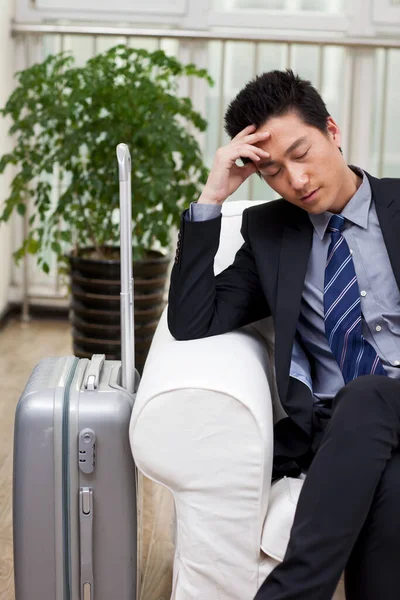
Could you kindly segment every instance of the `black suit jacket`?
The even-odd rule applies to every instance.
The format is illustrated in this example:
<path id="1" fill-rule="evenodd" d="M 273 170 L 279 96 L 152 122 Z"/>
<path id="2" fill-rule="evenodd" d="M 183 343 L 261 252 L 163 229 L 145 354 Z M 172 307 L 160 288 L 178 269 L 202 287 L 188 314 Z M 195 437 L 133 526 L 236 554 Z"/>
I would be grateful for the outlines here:
<path id="1" fill-rule="evenodd" d="M 169 294 L 168 324 L 171 334 L 178 340 L 196 339 L 225 333 L 268 316 L 272 316 L 275 332 L 275 364 L 278 392 L 281 403 L 288 416 L 277 423 L 274 430 L 274 465 L 273 478 L 286 474 L 296 476 L 300 473 L 300 466 L 307 467 L 315 451 L 312 421 L 314 398 L 307 385 L 289 375 L 292 350 L 300 309 L 305 276 L 312 244 L 313 228 L 307 212 L 282 199 L 244 209 L 241 230 L 245 242 L 236 254 L 233 264 L 215 277 L 213 270 L 213 261 L 218 248 L 222 217 L 200 222 L 187 222 L 182 213 L 175 263 L 172 270 Z M 368 174 L 377 214 L 395 278 L 400 289 L 400 179 L 378 179 Z"/>

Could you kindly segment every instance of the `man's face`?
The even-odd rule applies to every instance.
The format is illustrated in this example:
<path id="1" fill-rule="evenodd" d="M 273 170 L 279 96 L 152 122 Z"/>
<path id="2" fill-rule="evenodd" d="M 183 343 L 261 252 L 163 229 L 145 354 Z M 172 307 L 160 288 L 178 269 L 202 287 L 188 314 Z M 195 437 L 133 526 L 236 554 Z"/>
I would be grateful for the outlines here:
<path id="1" fill-rule="evenodd" d="M 343 200 L 347 201 L 345 188 L 347 166 L 339 150 L 341 139 L 340 129 L 330 116 L 327 122 L 328 129 L 327 134 L 305 123 L 296 113 L 291 112 L 281 116 L 271 118 L 257 130 L 270 132 L 270 137 L 256 145 L 269 153 L 270 158 L 255 165 L 268 185 L 286 200 L 310 213 L 317 214 L 327 211 L 340 212 L 343 207 Z"/>

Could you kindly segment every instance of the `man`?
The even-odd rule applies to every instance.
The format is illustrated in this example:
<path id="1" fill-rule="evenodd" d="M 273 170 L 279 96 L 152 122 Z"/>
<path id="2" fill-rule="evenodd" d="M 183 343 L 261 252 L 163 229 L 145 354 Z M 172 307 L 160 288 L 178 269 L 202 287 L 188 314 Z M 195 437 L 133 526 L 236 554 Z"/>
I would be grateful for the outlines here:
<path id="1" fill-rule="evenodd" d="M 274 431 L 274 478 L 307 472 L 284 560 L 268 577 L 256 595 L 256 600 L 330 600 L 344 569 L 347 600 L 397 600 L 400 596 L 400 326 L 400 180 L 375 178 L 357 167 L 347 165 L 341 151 L 341 132 L 315 88 L 289 71 L 266 73 L 250 82 L 230 104 L 224 121 L 232 142 L 219 149 L 201 197 L 182 216 L 176 259 L 171 275 L 168 315 L 169 330 L 176 339 L 185 340 L 221 334 L 272 314 L 275 331 L 275 363 L 279 397 L 288 417 L 278 422 Z M 218 247 L 221 222 L 220 206 L 247 178 L 256 173 L 283 198 L 244 210 L 241 231 L 244 241 L 232 265 L 214 277 L 213 260 Z M 240 157 L 245 166 L 235 164 Z"/>

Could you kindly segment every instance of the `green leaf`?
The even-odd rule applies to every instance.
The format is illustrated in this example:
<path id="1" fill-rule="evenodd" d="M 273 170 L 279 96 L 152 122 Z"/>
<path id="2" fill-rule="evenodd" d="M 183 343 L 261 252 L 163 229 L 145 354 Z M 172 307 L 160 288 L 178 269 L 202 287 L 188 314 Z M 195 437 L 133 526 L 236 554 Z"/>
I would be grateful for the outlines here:
<path id="1" fill-rule="evenodd" d="M 69 231 L 61 231 L 60 233 L 60 237 L 62 241 L 69 242 L 71 242 L 71 232 Z"/>
<path id="2" fill-rule="evenodd" d="M 31 254 L 35 254 L 39 252 L 40 246 L 38 240 L 31 238 L 30 237 L 27 241 L 26 246 L 26 250 Z"/>
<path id="3" fill-rule="evenodd" d="M 51 249 L 52 249 L 54 253 L 59 254 L 60 254 L 62 253 L 62 249 L 60 244 L 57 242 L 53 242 L 51 245 Z"/>
<path id="4" fill-rule="evenodd" d="M 13 253 L 13 257 L 17 265 L 19 263 L 21 259 L 25 256 L 25 251 L 23 247 L 22 247 Z"/>

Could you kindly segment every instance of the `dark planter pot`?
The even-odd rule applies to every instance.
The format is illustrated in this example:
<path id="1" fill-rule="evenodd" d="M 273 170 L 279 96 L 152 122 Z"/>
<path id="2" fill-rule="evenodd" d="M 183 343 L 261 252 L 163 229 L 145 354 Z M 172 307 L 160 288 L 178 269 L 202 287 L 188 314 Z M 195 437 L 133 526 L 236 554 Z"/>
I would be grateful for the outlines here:
<path id="1" fill-rule="evenodd" d="M 119 360 L 121 356 L 120 297 L 120 260 L 102 260 L 73 255 L 69 255 L 71 283 L 70 319 L 72 326 L 73 348 L 75 356 L 89 358 L 94 354 L 105 354 L 107 359 Z M 135 261 L 133 266 L 134 280 L 135 351 L 135 365 L 141 375 L 154 333 L 165 304 L 163 298 L 165 289 L 167 272 L 171 256 L 165 256 L 155 251 L 149 251 L 145 259 L 140 261 Z"/>

